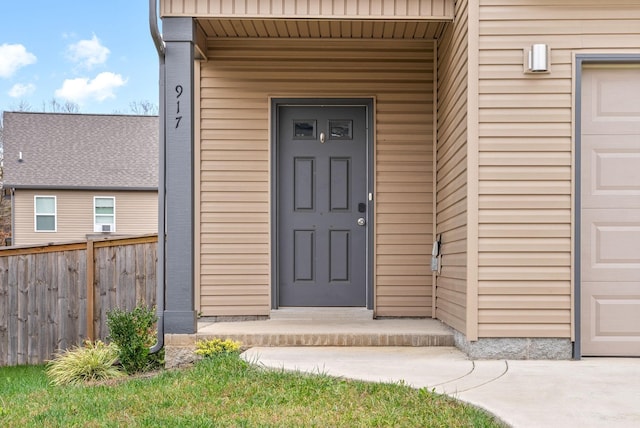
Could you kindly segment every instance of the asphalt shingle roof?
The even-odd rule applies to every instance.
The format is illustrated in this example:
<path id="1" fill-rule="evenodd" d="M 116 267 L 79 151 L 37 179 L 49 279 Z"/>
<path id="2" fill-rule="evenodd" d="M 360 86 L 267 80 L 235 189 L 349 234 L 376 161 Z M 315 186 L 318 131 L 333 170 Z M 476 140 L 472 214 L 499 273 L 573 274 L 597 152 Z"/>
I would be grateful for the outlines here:
<path id="1" fill-rule="evenodd" d="M 158 185 L 158 164 L 159 123 L 157 116 L 105 115 L 17 112 L 5 112 L 3 121 L 4 129 L 4 186 L 20 188 L 67 188 L 156 189 Z"/>

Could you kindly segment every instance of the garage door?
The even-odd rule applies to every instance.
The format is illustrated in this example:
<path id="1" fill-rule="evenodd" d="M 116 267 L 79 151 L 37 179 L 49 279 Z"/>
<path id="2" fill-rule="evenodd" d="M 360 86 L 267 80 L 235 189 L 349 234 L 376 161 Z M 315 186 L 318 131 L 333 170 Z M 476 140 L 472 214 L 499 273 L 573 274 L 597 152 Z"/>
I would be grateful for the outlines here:
<path id="1" fill-rule="evenodd" d="M 581 315 L 581 342 L 583 355 L 612 356 L 640 356 L 640 65 L 585 66 L 582 73 L 581 182 Z"/>

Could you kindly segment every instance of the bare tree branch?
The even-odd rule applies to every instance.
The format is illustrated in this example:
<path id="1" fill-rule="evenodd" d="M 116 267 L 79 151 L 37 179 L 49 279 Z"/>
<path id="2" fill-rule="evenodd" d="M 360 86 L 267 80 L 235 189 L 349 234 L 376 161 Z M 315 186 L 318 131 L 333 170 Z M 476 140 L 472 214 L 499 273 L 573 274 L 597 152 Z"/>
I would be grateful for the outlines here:
<path id="1" fill-rule="evenodd" d="M 159 107 L 155 104 L 150 101 L 146 100 L 136 101 L 132 102 L 129 105 L 132 113 L 138 115 L 158 115 Z"/>
<path id="2" fill-rule="evenodd" d="M 56 113 L 79 113 L 79 105 L 70 101 L 66 101 L 62 103 L 54 98 L 52 98 L 49 102 L 48 106 L 50 111 Z M 45 112 L 47 111 L 47 106 L 43 101 L 43 107 L 42 111 Z"/>
<path id="3" fill-rule="evenodd" d="M 27 101 L 23 100 L 21 100 L 17 106 L 11 109 L 15 110 L 13 111 L 24 112 L 28 112 L 32 111 L 32 107 Z"/>

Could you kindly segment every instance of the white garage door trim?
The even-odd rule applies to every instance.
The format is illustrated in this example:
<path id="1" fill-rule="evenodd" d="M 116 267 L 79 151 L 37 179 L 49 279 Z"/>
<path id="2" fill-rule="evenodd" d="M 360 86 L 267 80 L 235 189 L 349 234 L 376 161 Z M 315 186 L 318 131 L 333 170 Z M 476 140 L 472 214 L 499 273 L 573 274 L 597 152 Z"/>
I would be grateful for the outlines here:
<path id="1" fill-rule="evenodd" d="M 576 105 L 575 124 L 575 136 L 576 140 L 575 155 L 575 202 L 574 241 L 575 245 L 574 252 L 574 310 L 575 317 L 574 321 L 575 331 L 574 358 L 579 359 L 582 355 L 582 337 L 589 332 L 582 332 L 581 323 L 583 314 L 581 309 L 582 301 L 582 265 L 581 261 L 582 253 L 581 231 L 582 227 L 582 204 L 581 195 L 582 167 L 581 163 L 582 149 L 582 109 L 583 105 L 582 94 L 582 74 L 585 65 L 595 64 L 610 65 L 614 66 L 622 64 L 640 64 L 640 55 L 635 54 L 627 55 L 587 54 L 583 55 L 576 55 L 576 63 L 575 98 Z"/>

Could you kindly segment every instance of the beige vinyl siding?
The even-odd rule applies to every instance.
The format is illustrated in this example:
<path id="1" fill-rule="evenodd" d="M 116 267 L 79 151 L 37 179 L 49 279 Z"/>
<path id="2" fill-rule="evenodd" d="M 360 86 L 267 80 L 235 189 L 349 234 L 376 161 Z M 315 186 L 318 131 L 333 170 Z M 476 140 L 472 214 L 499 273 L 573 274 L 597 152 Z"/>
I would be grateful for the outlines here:
<path id="1" fill-rule="evenodd" d="M 461 332 L 466 333 L 467 247 L 467 85 L 468 48 L 467 3 L 463 1 L 456 5 L 456 22 L 448 25 L 438 44 L 438 126 L 437 164 L 436 231 L 441 235 L 442 269 L 436 280 L 436 317 Z"/>
<path id="2" fill-rule="evenodd" d="M 58 190 L 30 190 L 16 189 L 14 199 L 14 245 L 41 244 L 53 242 L 57 243 L 85 239 L 87 235 L 94 234 L 94 196 L 115 197 L 116 213 L 116 235 L 133 235 L 153 233 L 157 233 L 157 221 L 158 217 L 157 192 L 141 191 L 112 191 Z M 43 196 L 56 196 L 57 207 L 57 232 L 35 232 L 34 221 L 34 195 Z"/>
<path id="3" fill-rule="evenodd" d="M 428 263 L 432 238 L 433 41 L 263 40 L 210 40 L 207 52 L 210 61 L 201 63 L 201 242 L 200 309 L 204 315 L 268 315 L 270 310 L 270 184 L 269 97 L 374 97 L 376 126 L 375 139 L 376 173 L 374 201 L 376 205 L 375 290 L 376 316 L 431 316 L 431 276 Z"/>
<path id="4" fill-rule="evenodd" d="M 320 18 L 324 19 L 349 18 L 358 18 L 383 19 L 381 18 L 445 19 L 452 17 L 454 0 L 256 0 L 252 1 L 240 0 L 161 0 L 160 4 L 162 16 L 225 17 L 241 18 L 245 17 L 278 18 Z"/>
<path id="5" fill-rule="evenodd" d="M 547 1 L 521 0 L 482 0 L 480 4 L 479 125 L 480 134 L 479 233 L 479 333 L 481 337 L 572 337 L 572 150 L 573 145 L 572 60 L 574 52 L 609 53 L 637 52 L 640 35 L 640 1 L 621 0 L 614 2 L 566 0 Z M 551 70 L 549 74 L 523 75 L 523 51 L 533 43 L 547 43 L 551 49 Z"/>

